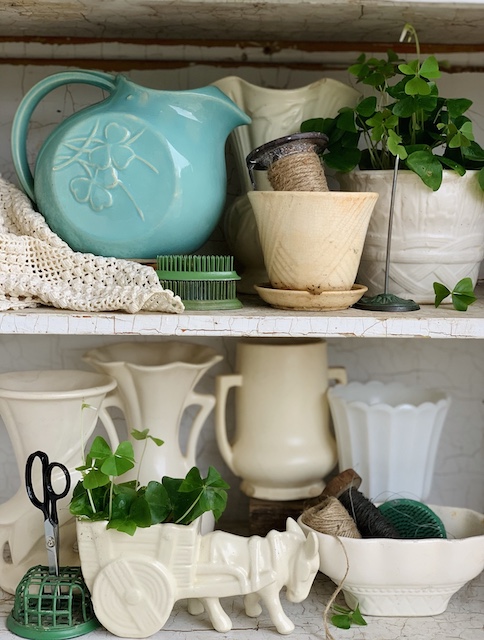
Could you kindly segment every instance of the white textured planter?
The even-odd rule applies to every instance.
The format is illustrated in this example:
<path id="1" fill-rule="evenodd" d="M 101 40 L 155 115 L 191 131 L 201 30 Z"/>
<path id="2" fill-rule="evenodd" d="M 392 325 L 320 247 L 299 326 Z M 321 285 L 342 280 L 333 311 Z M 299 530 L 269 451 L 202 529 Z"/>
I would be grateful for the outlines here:
<path id="1" fill-rule="evenodd" d="M 412 171 L 400 171 L 397 184 L 392 235 L 389 292 L 404 298 L 410 298 L 419 303 L 434 303 L 433 281 L 441 282 L 451 290 L 461 278 L 470 277 L 474 284 L 477 280 L 480 264 L 484 257 L 484 193 L 479 188 L 475 171 L 469 171 L 462 178 L 452 171 L 444 171 L 443 183 L 437 192 L 431 192 Z M 376 191 L 380 195 L 369 225 L 358 274 L 358 281 L 368 287 L 368 297 L 383 292 L 387 236 L 393 171 L 355 171 L 338 177 L 343 191 Z"/>
<path id="2" fill-rule="evenodd" d="M 442 429 L 450 404 L 450 399 L 444 392 L 407 386 L 399 383 L 386 384 L 376 381 L 364 383 L 353 382 L 347 385 L 339 385 L 328 390 L 328 398 L 335 429 L 340 469 L 352 468 L 362 477 L 361 492 L 372 500 L 383 501 L 396 496 L 424 501 L 430 491 L 437 449 Z"/>

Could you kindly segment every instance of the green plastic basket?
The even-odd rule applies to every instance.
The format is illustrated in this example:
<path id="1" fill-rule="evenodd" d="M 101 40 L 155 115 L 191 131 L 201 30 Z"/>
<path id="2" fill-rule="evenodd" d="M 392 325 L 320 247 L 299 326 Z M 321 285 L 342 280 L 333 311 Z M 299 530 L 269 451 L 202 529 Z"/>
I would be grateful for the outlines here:
<path id="1" fill-rule="evenodd" d="M 414 539 L 427 538 L 445 538 L 447 537 L 444 525 L 440 518 L 427 506 L 420 502 L 408 499 L 394 499 L 381 504 L 378 508 L 387 520 L 391 522 L 402 538 Z"/>
<path id="2" fill-rule="evenodd" d="M 181 255 L 157 256 L 157 274 L 163 287 L 172 291 L 175 295 L 179 295 L 187 310 L 202 310 L 235 309 L 242 308 L 242 303 L 236 298 L 236 282 L 241 279 L 233 269 L 233 256 L 203 256 Z"/>
<path id="3" fill-rule="evenodd" d="M 18 585 L 16 590 L 13 609 L 6 621 L 7 627 L 12 633 L 21 637 L 36 640 L 51 638 L 58 640 L 77 637 L 88 633 L 100 626 L 94 614 L 90 594 L 82 576 L 80 567 L 60 567 L 58 576 L 49 574 L 48 567 L 39 565 L 31 568 L 24 576 Z"/>

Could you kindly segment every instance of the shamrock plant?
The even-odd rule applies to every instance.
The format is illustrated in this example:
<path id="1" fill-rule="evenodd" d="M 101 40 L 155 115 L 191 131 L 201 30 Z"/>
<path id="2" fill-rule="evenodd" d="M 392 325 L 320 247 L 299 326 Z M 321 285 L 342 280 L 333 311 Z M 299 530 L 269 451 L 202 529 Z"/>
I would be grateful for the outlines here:
<path id="1" fill-rule="evenodd" d="M 449 296 L 451 296 L 452 306 L 458 311 L 466 311 L 469 306 L 474 303 L 477 299 L 474 293 L 474 289 L 471 278 L 467 277 L 460 280 L 451 291 L 444 285 L 442 283 L 434 282 L 433 285 L 435 296 L 435 301 L 434 305 L 436 308 Z"/>
<path id="2" fill-rule="evenodd" d="M 206 478 L 202 478 L 198 467 L 193 467 L 183 479 L 164 477 L 160 481 L 154 480 L 142 487 L 139 482 L 139 470 L 148 441 L 157 446 L 161 446 L 163 441 L 149 435 L 148 429 L 132 431 L 133 439 L 145 441 L 136 479 L 118 483 L 119 478 L 135 467 L 134 451 L 130 441 L 122 441 L 114 452 L 104 438 L 97 436 L 94 440 L 82 466 L 78 467 L 83 477 L 75 487 L 70 505 L 70 512 L 74 515 L 93 520 L 107 520 L 107 527 L 133 535 L 138 527 L 145 527 L 164 522 L 173 522 L 179 524 L 189 524 L 205 512 L 212 511 L 216 520 L 220 518 L 226 506 L 228 485 L 214 468 L 210 467 Z"/>
<path id="3" fill-rule="evenodd" d="M 360 612 L 358 604 L 354 610 L 349 609 L 333 604 L 332 608 L 335 613 L 331 618 L 331 622 L 337 627 L 343 629 L 349 629 L 353 623 L 354 624 L 366 627 L 367 623 Z"/>
<path id="4" fill-rule="evenodd" d="M 374 94 L 361 100 L 354 108 L 343 107 L 335 118 L 314 118 L 301 123 L 301 132 L 320 131 L 328 136 L 329 142 L 323 156 L 326 166 L 341 172 L 348 172 L 357 167 L 364 169 L 393 169 L 397 155 L 400 159 L 400 168 L 414 171 L 428 187 L 435 191 L 440 187 L 444 169 L 452 169 L 463 176 L 467 169 L 478 169 L 479 186 L 484 190 L 484 150 L 474 139 L 472 123 L 466 113 L 472 104 L 471 100 L 463 98 L 449 99 L 440 96 L 436 82 L 441 73 L 437 59 L 433 56 L 422 59 L 417 35 L 413 27 L 406 24 L 401 39 L 408 37 L 415 39 L 417 58 L 405 62 L 393 50 L 388 51 L 386 59 L 379 59 L 362 54 L 348 70 L 361 84 L 371 87 Z"/>

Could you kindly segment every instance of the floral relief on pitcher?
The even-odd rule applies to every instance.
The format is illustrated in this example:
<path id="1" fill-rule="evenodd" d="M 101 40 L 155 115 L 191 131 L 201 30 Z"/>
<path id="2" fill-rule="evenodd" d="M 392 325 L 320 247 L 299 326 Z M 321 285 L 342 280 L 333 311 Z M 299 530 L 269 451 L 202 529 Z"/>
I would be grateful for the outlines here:
<path id="1" fill-rule="evenodd" d="M 53 165 L 53 171 L 60 171 L 74 164 L 81 169 L 84 174 L 72 178 L 69 183 L 69 189 L 76 202 L 88 204 L 93 211 L 99 212 L 106 208 L 112 207 L 114 202 L 113 190 L 117 187 L 123 190 L 132 203 L 139 217 L 144 221 L 144 214 L 120 176 L 134 160 L 138 160 L 154 173 L 159 174 L 158 168 L 134 151 L 132 147 L 137 140 L 146 132 L 146 127 L 133 133 L 126 127 L 115 122 L 110 123 L 99 133 L 100 125 L 98 120 L 88 136 L 76 135 L 63 141 L 62 146 L 66 148 L 65 155 L 59 155 L 57 164 Z"/>

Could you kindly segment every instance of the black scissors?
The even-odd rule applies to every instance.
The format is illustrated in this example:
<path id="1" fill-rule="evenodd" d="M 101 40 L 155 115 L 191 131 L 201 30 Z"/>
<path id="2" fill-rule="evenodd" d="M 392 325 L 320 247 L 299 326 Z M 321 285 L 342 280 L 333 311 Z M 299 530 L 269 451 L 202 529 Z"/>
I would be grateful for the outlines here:
<path id="1" fill-rule="evenodd" d="M 35 507 L 39 508 L 44 513 L 44 526 L 46 546 L 48 554 L 48 558 L 49 574 L 59 576 L 59 545 L 57 503 L 58 500 L 66 496 L 69 491 L 71 484 L 70 474 L 66 467 L 60 463 L 56 462 L 49 463 L 48 455 L 44 452 L 40 451 L 36 451 L 29 456 L 26 463 L 25 478 L 27 493 L 29 498 Z M 32 474 L 33 465 L 36 458 L 40 459 L 42 470 L 42 477 L 43 497 L 42 501 L 38 499 L 33 489 Z M 66 484 L 64 490 L 57 494 L 52 487 L 52 474 L 55 468 L 59 469 L 64 473 Z"/>

